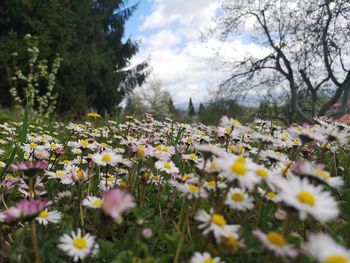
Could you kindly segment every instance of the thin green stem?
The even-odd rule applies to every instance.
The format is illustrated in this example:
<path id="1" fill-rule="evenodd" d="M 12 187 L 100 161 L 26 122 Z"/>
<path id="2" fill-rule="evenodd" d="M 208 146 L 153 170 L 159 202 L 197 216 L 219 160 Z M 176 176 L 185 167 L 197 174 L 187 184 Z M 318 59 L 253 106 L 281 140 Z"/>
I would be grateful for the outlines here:
<path id="1" fill-rule="evenodd" d="M 35 220 L 34 218 L 31 222 L 31 233 L 32 243 L 35 254 L 35 263 L 41 263 L 40 255 L 40 251 L 39 249 L 37 236 L 36 229 L 36 225 Z"/>

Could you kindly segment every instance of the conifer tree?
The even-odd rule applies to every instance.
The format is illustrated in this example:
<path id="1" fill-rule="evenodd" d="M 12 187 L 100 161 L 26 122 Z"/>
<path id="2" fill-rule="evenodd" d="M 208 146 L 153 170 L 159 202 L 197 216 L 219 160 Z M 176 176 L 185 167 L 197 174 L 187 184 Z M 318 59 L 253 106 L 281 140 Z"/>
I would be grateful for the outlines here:
<path id="1" fill-rule="evenodd" d="M 196 114 L 192 100 L 192 98 L 190 98 L 189 102 L 188 111 L 188 115 L 191 116 L 191 117 L 196 115 Z"/>
<path id="2" fill-rule="evenodd" d="M 29 1 L 23 0 L 2 0 L 0 6 L 0 105 L 9 106 L 12 102 L 9 93 L 11 70 L 11 53 L 18 52 L 18 68 L 28 68 L 23 57 L 25 46 L 22 40 L 27 33 L 38 38 L 41 58 L 51 61 L 58 53 L 63 60 L 57 76 L 58 102 L 58 111 L 63 112 L 83 113 L 86 108 L 91 107 L 96 108 L 100 111 L 107 110 L 113 110 L 122 100 L 125 94 L 130 91 L 136 86 L 142 84 L 147 75 L 147 63 L 142 63 L 130 69 L 129 61 L 138 50 L 138 44 L 130 39 L 124 39 L 124 27 L 127 20 L 138 6 L 127 6 L 127 1 L 121 0 L 33 0 Z"/>

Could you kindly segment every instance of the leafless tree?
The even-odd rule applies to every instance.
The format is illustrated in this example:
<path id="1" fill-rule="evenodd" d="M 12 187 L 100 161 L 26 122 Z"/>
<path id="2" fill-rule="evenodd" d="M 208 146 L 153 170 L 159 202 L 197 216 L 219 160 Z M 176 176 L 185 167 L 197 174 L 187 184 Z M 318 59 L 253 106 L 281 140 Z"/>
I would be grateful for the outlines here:
<path id="1" fill-rule="evenodd" d="M 347 112 L 350 83 L 350 75 L 349 71 L 350 65 L 350 1 L 346 0 L 260 0 L 222 0 L 222 8 L 223 14 L 218 18 L 217 26 L 211 33 L 219 33 L 221 38 L 226 40 L 238 34 L 247 34 L 254 39 L 258 45 L 268 50 L 267 55 L 258 58 L 251 55 L 233 63 L 232 74 L 221 86 L 227 88 L 234 94 L 241 94 L 250 90 L 261 88 L 276 89 L 284 85 L 288 86 L 290 101 L 290 117 L 289 122 L 294 122 L 297 118 L 306 121 L 311 121 L 313 117 L 323 115 L 341 98 L 343 102 L 342 111 L 332 117 L 338 117 Z M 303 90 L 310 95 L 311 112 L 304 112 L 301 108 L 298 93 Z M 329 100 L 318 107 L 319 100 L 318 95 L 326 89 L 330 91 Z M 244 27 L 248 22 L 253 24 L 252 30 L 245 32 Z"/>

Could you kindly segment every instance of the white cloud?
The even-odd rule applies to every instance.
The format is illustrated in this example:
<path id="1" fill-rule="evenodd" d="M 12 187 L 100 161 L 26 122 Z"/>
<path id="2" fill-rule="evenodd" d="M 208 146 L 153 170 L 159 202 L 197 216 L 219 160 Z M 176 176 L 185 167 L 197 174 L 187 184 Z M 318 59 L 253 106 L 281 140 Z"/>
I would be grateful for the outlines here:
<path id="1" fill-rule="evenodd" d="M 262 48 L 256 44 L 252 43 L 247 44 L 241 39 L 235 39 L 223 42 L 214 38 L 203 41 L 199 40 L 201 31 L 213 26 L 213 19 L 216 15 L 219 7 L 219 1 L 213 0 L 153 0 L 153 11 L 144 20 L 140 28 L 143 32 L 141 50 L 134 59 L 135 63 L 139 62 L 150 57 L 151 59 L 150 63 L 156 77 L 160 79 L 164 86 L 172 95 L 175 104 L 180 104 L 188 101 L 190 96 L 196 102 L 204 101 L 210 92 L 216 89 L 218 83 L 229 76 L 230 64 L 224 64 L 238 58 L 242 58 L 248 54 L 253 54 L 258 57 L 266 54 L 267 50 Z"/>

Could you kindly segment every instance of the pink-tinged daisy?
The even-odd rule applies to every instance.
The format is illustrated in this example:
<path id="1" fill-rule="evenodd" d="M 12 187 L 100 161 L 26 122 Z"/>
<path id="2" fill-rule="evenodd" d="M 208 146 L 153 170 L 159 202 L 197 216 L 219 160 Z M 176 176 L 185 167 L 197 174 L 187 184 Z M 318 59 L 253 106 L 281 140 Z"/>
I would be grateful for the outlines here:
<path id="1" fill-rule="evenodd" d="M 5 222 L 10 222 L 19 219 L 34 216 L 41 212 L 43 210 L 48 206 L 49 202 L 45 200 L 37 200 L 31 199 L 33 200 L 22 199 L 15 205 L 11 207 L 4 211 L 5 218 Z"/>
<path id="2" fill-rule="evenodd" d="M 304 253 L 315 259 L 321 263 L 350 263 L 350 250 L 340 245 L 330 236 L 326 234 L 322 233 L 317 234 L 310 234 L 308 241 L 304 244 L 302 248 Z"/>
<path id="3" fill-rule="evenodd" d="M 280 234 L 274 231 L 271 231 L 267 234 L 266 234 L 259 230 L 253 230 L 253 235 L 257 237 L 263 244 L 264 246 L 275 253 L 275 255 L 285 257 L 283 256 L 287 256 L 293 258 L 297 256 L 298 254 L 297 250 L 291 245 L 287 243 L 284 237 Z"/>
<path id="4" fill-rule="evenodd" d="M 58 246 L 58 248 L 65 252 L 69 256 L 73 258 L 74 262 L 85 259 L 86 257 L 96 255 L 98 251 L 98 245 L 96 242 L 96 238 L 88 233 L 84 235 L 82 235 L 82 233 L 80 229 L 78 229 L 76 234 L 73 230 L 70 235 L 64 234 L 64 235 L 60 237 L 60 243 Z"/>
<path id="5" fill-rule="evenodd" d="M 92 175 L 87 172 L 89 171 L 86 171 L 80 168 L 75 166 L 70 166 L 68 170 L 71 178 L 73 182 L 81 182 L 86 180 L 92 176 Z"/>
<path id="6" fill-rule="evenodd" d="M 36 161 L 38 162 L 19 162 L 10 165 L 10 168 L 15 171 L 19 171 L 23 172 L 26 176 L 33 176 L 37 174 L 39 172 L 47 168 L 48 164 L 48 163 L 40 161 Z"/>
<path id="7" fill-rule="evenodd" d="M 117 189 L 113 189 L 104 193 L 102 208 L 103 212 L 108 216 L 109 216 L 115 220 L 121 218 L 122 214 L 126 212 L 132 208 L 136 206 L 135 205 L 132 195 L 131 195 L 123 190 Z"/>

